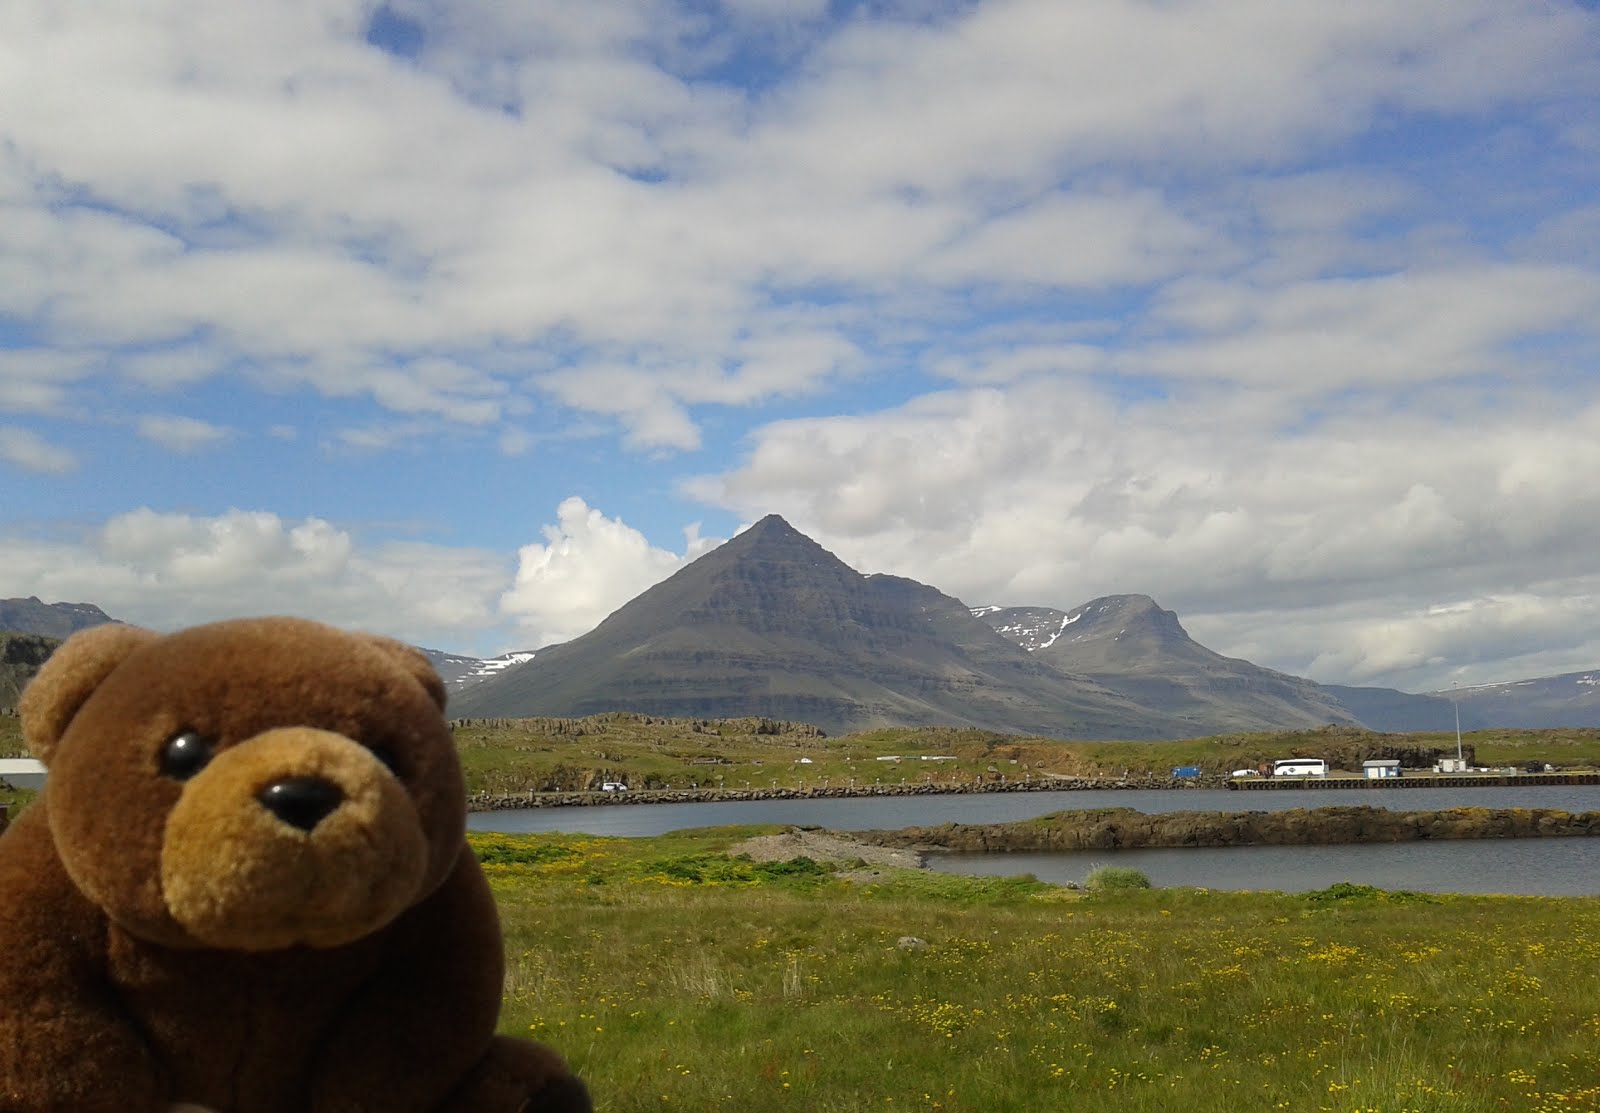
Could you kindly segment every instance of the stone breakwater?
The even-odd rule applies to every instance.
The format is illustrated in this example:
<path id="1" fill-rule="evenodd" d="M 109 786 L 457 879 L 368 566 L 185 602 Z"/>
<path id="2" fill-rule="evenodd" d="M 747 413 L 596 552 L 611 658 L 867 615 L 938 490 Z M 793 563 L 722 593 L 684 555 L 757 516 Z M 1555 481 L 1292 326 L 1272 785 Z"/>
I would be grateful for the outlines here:
<path id="1" fill-rule="evenodd" d="M 691 803 L 939 795 L 1047 791 L 1141 789 L 1171 789 L 1179 786 L 1167 778 L 1100 779 L 1092 778 L 1053 778 L 1046 780 L 948 784 L 929 784 L 731 789 L 649 789 L 614 792 L 539 792 L 471 795 L 468 800 L 469 811 L 482 811 L 631 804 Z"/>
<path id="2" fill-rule="evenodd" d="M 1026 821 L 998 824 L 956 824 L 853 833 L 853 837 L 882 846 L 966 852 L 1346 844 L 1448 839 L 1600 836 L 1600 812 L 1570 813 L 1554 809 L 1464 807 L 1432 811 L 1395 811 L 1363 805 L 1265 812 L 1181 812 L 1148 814 L 1125 808 L 1062 812 Z"/>

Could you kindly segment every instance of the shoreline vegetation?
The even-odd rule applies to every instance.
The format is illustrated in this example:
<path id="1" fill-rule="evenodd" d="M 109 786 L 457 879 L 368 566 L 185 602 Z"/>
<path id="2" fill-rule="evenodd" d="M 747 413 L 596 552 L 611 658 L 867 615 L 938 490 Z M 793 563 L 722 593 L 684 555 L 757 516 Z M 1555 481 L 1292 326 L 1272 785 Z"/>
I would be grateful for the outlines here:
<path id="1" fill-rule="evenodd" d="M 1198 774 L 1181 783 L 1214 788 L 1227 784 L 1232 772 L 1286 757 L 1321 757 L 1336 769 L 1359 771 L 1364 760 L 1395 759 L 1408 771 L 1428 770 L 1440 757 L 1456 757 L 1456 736 L 1451 732 L 1385 734 L 1339 726 L 1179 740 L 1122 742 L 1074 741 L 1019 736 L 972 728 L 889 728 L 829 738 L 811 725 L 755 718 L 715 720 L 678 719 L 620 711 L 574 719 L 462 719 L 453 723 L 471 797 L 483 801 L 540 794 L 593 793 L 609 782 L 627 784 L 632 801 L 642 792 L 677 792 L 679 800 L 760 799 L 763 792 L 865 795 L 928 791 L 1022 791 L 1051 788 L 1177 787 L 1172 770 L 1191 766 Z M 1470 765 L 1523 769 L 1532 762 L 1565 770 L 1600 767 L 1600 728 L 1564 729 L 1475 731 L 1462 736 L 1462 754 Z"/>
<path id="2" fill-rule="evenodd" d="M 1133 1113 L 1235 1113 L 1238 1109 L 1456 1113 L 1492 1109 L 1577 1113 L 1600 1111 L 1600 899 L 1463 896 L 1389 892 L 1347 883 L 1304 894 L 1049 885 L 1029 877 L 970 877 L 899 867 L 830 834 L 718 828 L 646 838 L 472 834 L 501 911 L 508 961 L 502 1031 L 550 1040 L 566 1054 L 608 1113 L 672 1110 L 919 1110 L 928 1113 L 1012 1113 L 1077 1108 Z"/>

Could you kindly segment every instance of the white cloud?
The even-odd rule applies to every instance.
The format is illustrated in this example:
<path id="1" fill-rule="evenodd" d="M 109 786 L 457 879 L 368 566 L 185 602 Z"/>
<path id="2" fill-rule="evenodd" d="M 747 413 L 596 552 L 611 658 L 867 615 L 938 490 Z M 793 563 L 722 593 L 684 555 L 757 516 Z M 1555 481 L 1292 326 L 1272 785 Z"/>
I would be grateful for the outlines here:
<path id="1" fill-rule="evenodd" d="M 78 352 L 43 349 L 0 349 L 0 411 L 50 413 L 62 411 L 66 406 L 73 384 L 91 374 L 95 360 L 93 356 Z"/>
<path id="2" fill-rule="evenodd" d="M 1208 163 L 1287 159 L 1309 143 L 1349 136 L 1389 106 L 1429 110 L 1468 110 L 1558 86 L 1582 88 L 1596 33 L 1593 21 L 1576 9 L 1499 4 L 1491 0 L 1433 0 L 1397 6 L 1374 0 L 1338 5 L 1287 5 L 1266 0 L 1221 0 L 1181 5 L 1011 0 L 970 6 L 961 16 L 931 27 L 861 20 L 833 38 L 814 65 L 828 77 L 793 94 L 788 126 L 763 139 L 762 155 L 799 162 L 819 180 L 855 189 L 907 186 L 939 191 L 979 182 L 1042 183 L 1066 169 L 1093 167 L 1110 158 Z"/>
<path id="3" fill-rule="evenodd" d="M 916 294 L 916 285 L 1022 283 L 1079 288 L 1155 281 L 1184 269 L 1213 270 L 1235 256 L 1238 213 L 1191 213 L 1158 184 L 1179 168 L 1252 167 L 1354 135 L 1388 112 L 1467 113 L 1585 88 L 1596 22 L 1580 9 L 1465 0 L 1306 6 L 1255 0 L 1169 5 L 1004 0 L 816 25 L 826 6 L 729 0 L 736 21 L 806 23 L 799 63 L 755 97 L 700 75 L 740 47 L 726 28 L 687 7 L 609 0 L 576 6 L 406 3 L 395 9 L 422 27 L 424 50 L 404 65 L 362 41 L 367 6 L 332 0 L 273 14 L 178 1 L 111 13 L 86 4 L 15 3 L 0 16 L 0 100 L 11 106 L 3 132 L 0 311 L 43 325 L 56 340 L 105 355 L 112 371 L 153 387 L 268 368 L 268 377 L 480 427 L 500 421 L 524 389 L 517 374 L 481 370 L 483 353 L 551 344 L 594 348 L 592 363 L 626 365 L 651 383 L 634 406 L 558 378 L 540 381 L 567 405 L 618 419 L 641 450 L 691 449 L 701 441 L 695 405 L 750 405 L 827 381 L 833 361 L 772 361 L 715 377 L 681 368 L 736 368 L 795 339 L 748 323 L 821 282 L 857 290 L 870 320 L 875 298 Z M 1332 226 L 1395 202 L 1393 180 L 1332 171 L 1255 199 L 1274 227 Z M 14 405 L 60 405 L 71 391 L 35 380 L 8 388 Z"/>
<path id="4" fill-rule="evenodd" d="M 692 450 L 701 446 L 701 432 L 682 405 L 647 372 L 633 367 L 614 365 L 588 365 L 541 376 L 541 386 L 568 406 L 591 413 L 603 414 L 617 418 L 626 428 L 625 443 L 634 448 Z"/>
<path id="5" fill-rule="evenodd" d="M 1085 343 L 1061 343 L 1057 344 L 1011 344 L 973 355 L 944 356 L 932 361 L 929 370 L 936 375 L 969 385 L 996 385 L 1038 374 L 1079 374 L 1109 369 L 1111 354 L 1103 348 Z"/>
<path id="6" fill-rule="evenodd" d="M 1591 389 L 1577 397 L 1529 401 L 1509 392 L 1436 392 L 1402 414 L 1352 401 L 1313 420 L 1252 395 L 1215 393 L 1118 403 L 1085 382 L 1041 379 L 998 390 L 951 391 L 876 415 L 779 423 L 761 430 L 741 468 L 693 483 L 691 492 L 748 517 L 776 510 L 857 568 L 909 575 L 975 604 L 1074 606 L 1104 593 L 1143 592 L 1176 609 L 1215 648 L 1327 681 L 1426 682 L 1442 678 L 1446 647 L 1473 661 L 1489 639 L 1431 616 L 1433 604 L 1459 601 L 1484 613 L 1508 614 L 1495 600 L 1538 597 L 1550 648 L 1592 642 L 1585 615 L 1600 605 L 1600 583 L 1592 575 L 1592 524 L 1600 519 L 1600 493 L 1589 479 L 1600 467 L 1600 400 Z"/>
<path id="7" fill-rule="evenodd" d="M 1052 286 L 1096 288 L 1146 282 L 1214 265 L 1228 248 L 1215 233 L 1175 212 L 1164 199 L 1146 190 L 1109 195 L 1055 195 L 1021 210 L 992 218 L 933 257 L 930 276 L 948 282 L 1019 282 Z"/>
<path id="8" fill-rule="evenodd" d="M 1155 314 L 1157 320 L 1190 336 L 1133 351 L 1122 363 L 1131 370 L 1181 377 L 1200 376 L 1303 393 L 1330 393 L 1352 386 L 1396 386 L 1475 375 L 1539 371 L 1515 346 L 1520 342 L 1575 329 L 1594 336 L 1600 313 L 1600 273 L 1571 266 L 1505 264 L 1295 282 L 1263 288 L 1236 282 L 1195 280 L 1170 286 Z"/>
<path id="9" fill-rule="evenodd" d="M 324 447 L 335 452 L 342 451 L 373 453 L 391 450 L 412 449 L 427 442 L 437 431 L 434 427 L 419 421 L 391 421 L 338 429 L 324 443 Z"/>
<path id="10" fill-rule="evenodd" d="M 77 466 L 59 422 L 140 433 L 183 451 L 255 430 L 247 415 L 281 423 L 285 396 L 311 412 L 300 429 L 335 452 L 417 451 L 454 438 L 534 461 L 550 502 L 577 488 L 603 503 L 612 468 L 651 466 L 670 484 L 677 453 L 714 472 L 728 444 L 749 443 L 746 464 L 689 488 L 750 517 L 779 508 L 866 567 L 896 570 L 990 599 L 1064 604 L 1141 585 L 1230 643 L 1331 672 L 1425 676 L 1448 647 L 1474 653 L 1468 631 L 1431 615 L 1436 596 L 1527 626 L 1510 600 L 1549 595 L 1557 617 L 1581 611 L 1579 525 L 1590 520 L 1600 288 L 1592 175 L 1600 20 L 1586 3 L 1045 0 L 658 3 L 395 0 L 392 11 L 421 30 L 416 58 L 398 59 L 364 41 L 370 2 L 323 0 L 284 6 L 22 0 L 0 10 L 0 458 L 47 475 Z M 684 559 L 582 503 L 521 557 L 526 582 L 489 588 L 491 558 L 451 551 L 351 543 L 344 565 L 306 581 L 351 592 L 351 614 L 441 628 L 506 593 L 533 638 L 568 637 Z M 263 603 L 339 543 L 292 522 L 121 520 L 60 560 L 85 583 L 202 584 L 263 561 Z M 557 441 L 614 435 L 623 449 L 573 483 Z M 185 558 L 107 556 L 108 537 L 166 529 Z M 930 380 L 963 387 L 883 413 L 746 428 L 772 413 L 834 414 L 916 398 Z M 168 417 L 178 390 L 203 381 L 214 424 Z M 437 558 L 443 603 L 392 604 Z M 1271 612 L 1328 644 L 1257 633 L 1250 616 Z M 104 453 L 94 461 L 134 507 L 150 497 Z"/>
<path id="11" fill-rule="evenodd" d="M 76 457 L 69 451 L 50 443 L 30 430 L 9 426 L 0 426 L 0 460 L 29 471 L 46 474 L 62 474 L 73 470 L 79 465 Z"/>
<path id="12" fill-rule="evenodd" d="M 1301 231 L 1338 229 L 1362 220 L 1391 212 L 1416 199 L 1416 187 L 1398 178 L 1367 171 L 1342 169 L 1305 172 L 1249 182 L 1246 188 L 1263 223 L 1275 229 Z"/>
<path id="13" fill-rule="evenodd" d="M 717 545 L 720 541 L 699 537 L 697 525 L 685 529 L 685 553 L 679 554 L 652 546 L 641 532 L 588 506 L 582 498 L 570 497 L 558 506 L 558 523 L 544 528 L 545 543 L 522 546 L 514 584 L 501 599 L 501 609 L 517 618 L 531 646 L 536 647 L 570 639 L 589 631 L 614 610 Z"/>
<path id="14" fill-rule="evenodd" d="M 548 644 L 584 634 L 614 609 L 720 543 L 700 536 L 697 524 L 685 528 L 683 553 L 652 547 L 640 532 L 572 497 L 560 503 L 557 524 L 544 527 L 545 543 L 523 546 L 515 573 L 505 556 L 481 549 L 390 540 L 364 543 L 349 530 L 315 517 L 294 521 L 266 511 L 233 510 L 210 517 L 142 509 L 115 516 L 78 539 L 42 540 L 19 533 L 4 538 L 8 558 L 0 572 L 0 597 L 36 595 L 49 600 L 92 601 L 119 619 L 164 630 L 235 616 L 274 613 L 300 615 L 333 624 L 384 633 L 430 647 L 481 653 Z"/>
<path id="15" fill-rule="evenodd" d="M 230 439 L 235 433 L 229 428 L 182 415 L 163 415 L 151 414 L 140 417 L 137 423 L 137 430 L 140 436 L 173 452 L 188 454 L 217 445 Z"/>
<path id="16" fill-rule="evenodd" d="M 389 634 L 428 646 L 459 644 L 498 622 L 495 602 L 509 580 L 509 568 L 502 556 L 480 550 L 391 542 L 363 545 L 350 533 L 322 519 L 287 520 L 268 512 L 231 511 L 213 518 L 142 509 L 117 516 L 79 540 L 41 540 L 19 535 L 6 538 L 7 561 L 0 571 L 0 596 L 38 596 L 48 600 L 92 601 L 117 618 L 163 630 L 245 614 L 283 613 Z"/>

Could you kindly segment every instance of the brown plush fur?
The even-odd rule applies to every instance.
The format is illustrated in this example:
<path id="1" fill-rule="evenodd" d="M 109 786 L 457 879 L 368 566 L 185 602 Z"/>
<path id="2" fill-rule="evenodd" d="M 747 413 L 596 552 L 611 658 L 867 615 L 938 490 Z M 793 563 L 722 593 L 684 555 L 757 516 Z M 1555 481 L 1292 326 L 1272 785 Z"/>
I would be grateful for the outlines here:
<path id="1" fill-rule="evenodd" d="M 443 707 L 444 689 L 422 655 L 403 645 L 289 618 L 225 622 L 164 637 L 126 627 L 101 627 L 74 636 L 53 656 L 23 695 L 23 735 L 51 771 L 43 795 L 0 838 L 0 1112 L 9 1113 L 164 1113 L 179 1102 L 227 1113 L 577 1113 L 591 1108 L 584 1090 L 553 1051 L 533 1043 L 493 1036 L 503 979 L 499 926 L 487 885 L 464 840 L 464 788 Z M 294 821 L 267 808 L 271 792 L 306 781 L 332 796 L 327 814 Z M 162 764 L 172 739 L 187 732 L 205 748 L 206 759 L 192 770 Z"/>

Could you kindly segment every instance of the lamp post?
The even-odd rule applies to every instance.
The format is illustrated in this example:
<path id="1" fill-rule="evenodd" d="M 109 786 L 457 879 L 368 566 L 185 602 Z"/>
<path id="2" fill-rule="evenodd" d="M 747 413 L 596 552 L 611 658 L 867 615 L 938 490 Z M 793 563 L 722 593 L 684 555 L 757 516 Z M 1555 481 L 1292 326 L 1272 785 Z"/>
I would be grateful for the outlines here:
<path id="1" fill-rule="evenodd" d="M 1458 772 L 1464 772 L 1464 763 L 1459 714 L 1459 707 L 1457 685 L 1452 684 L 1452 702 L 1454 710 L 1457 747 Z"/>

